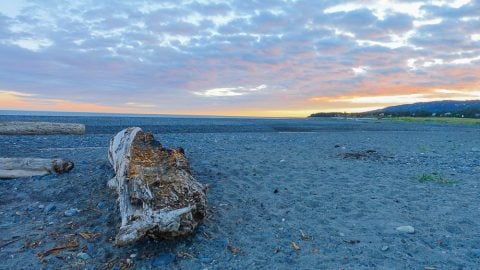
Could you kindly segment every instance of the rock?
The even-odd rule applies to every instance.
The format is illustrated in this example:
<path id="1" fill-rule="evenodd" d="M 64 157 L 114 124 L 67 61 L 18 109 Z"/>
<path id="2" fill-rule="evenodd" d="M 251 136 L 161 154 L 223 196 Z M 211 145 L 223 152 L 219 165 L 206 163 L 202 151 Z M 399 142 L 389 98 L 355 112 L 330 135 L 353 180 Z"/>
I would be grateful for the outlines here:
<path id="1" fill-rule="evenodd" d="M 116 245 L 123 245 L 135 242 L 147 235 L 156 238 L 172 238 L 191 234 L 206 215 L 206 187 L 198 182 L 192 175 L 189 163 L 182 148 L 167 149 L 162 147 L 161 143 L 154 139 L 153 134 L 144 132 L 138 127 L 123 129 L 110 142 L 108 157 L 116 173 L 115 177 L 108 182 L 108 186 L 117 190 L 121 221 L 121 225 L 115 241 Z"/>
<path id="2" fill-rule="evenodd" d="M 88 253 L 81 252 L 77 254 L 77 258 L 79 258 L 83 260 L 87 260 L 91 259 L 90 255 L 86 254 Z"/>
<path id="3" fill-rule="evenodd" d="M 414 227 L 408 225 L 406 226 L 400 226 L 396 228 L 397 231 L 405 233 L 413 234 L 415 231 Z"/>
<path id="4" fill-rule="evenodd" d="M 81 211 L 75 208 L 70 208 L 72 209 L 69 209 L 64 212 L 64 216 L 69 217 L 71 217 L 76 215 Z"/>
<path id="5" fill-rule="evenodd" d="M 472 150 L 470 151 L 475 152 L 480 152 L 480 148 L 476 147 L 474 147 L 470 149 Z"/>
<path id="6" fill-rule="evenodd" d="M 473 249 L 472 251 L 472 255 L 477 258 L 480 258 L 480 249 Z"/>
<path id="7" fill-rule="evenodd" d="M 56 209 L 56 205 L 52 203 L 51 203 L 47 205 L 44 210 L 46 213 L 53 211 Z"/>
<path id="8" fill-rule="evenodd" d="M 97 206 L 99 209 L 103 209 L 107 207 L 107 203 L 103 202 L 99 202 L 97 205 Z"/>
<path id="9" fill-rule="evenodd" d="M 384 246 L 380 249 L 383 251 L 387 251 L 389 248 L 389 246 L 385 246 L 387 245 Z"/>
<path id="10" fill-rule="evenodd" d="M 41 204 L 39 205 L 38 206 L 39 209 L 44 209 L 45 207 L 45 205 Z"/>
<path id="11" fill-rule="evenodd" d="M 167 266 L 175 261 L 176 257 L 174 254 L 161 254 L 153 258 L 152 262 L 152 266 L 155 267 Z"/>

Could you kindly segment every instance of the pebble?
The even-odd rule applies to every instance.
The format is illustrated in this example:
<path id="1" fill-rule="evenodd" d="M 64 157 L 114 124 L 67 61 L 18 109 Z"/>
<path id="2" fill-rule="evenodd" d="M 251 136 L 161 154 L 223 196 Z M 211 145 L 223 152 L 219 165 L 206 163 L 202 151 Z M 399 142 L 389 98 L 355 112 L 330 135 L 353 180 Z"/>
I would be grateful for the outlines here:
<path id="1" fill-rule="evenodd" d="M 50 212 L 56 209 L 56 205 L 52 203 L 51 203 L 47 205 L 44 209 L 45 212 Z"/>
<path id="2" fill-rule="evenodd" d="M 384 246 L 380 249 L 383 251 L 387 251 L 389 248 L 389 246 L 385 246 L 387 245 Z"/>
<path id="3" fill-rule="evenodd" d="M 97 206 L 99 209 L 103 209 L 107 207 L 107 203 L 103 202 L 99 202 L 97 205 Z"/>
<path id="4" fill-rule="evenodd" d="M 64 212 L 64 216 L 69 217 L 74 216 L 80 212 L 81 211 L 75 208 L 70 208 L 72 209 L 69 209 Z"/>
<path id="5" fill-rule="evenodd" d="M 41 204 L 39 205 L 38 206 L 39 209 L 44 209 L 45 207 L 45 205 Z"/>
<path id="6" fill-rule="evenodd" d="M 173 254 L 161 254 L 153 258 L 152 262 L 152 266 L 157 267 L 169 265 L 175 261 L 175 255 Z"/>
<path id="7" fill-rule="evenodd" d="M 77 254 L 77 258 L 79 258 L 83 260 L 87 260 L 91 259 L 90 255 L 86 254 L 88 253 L 81 252 Z"/>
<path id="8" fill-rule="evenodd" d="M 480 249 L 473 249 L 472 251 L 472 255 L 475 257 L 480 258 Z"/>
<path id="9" fill-rule="evenodd" d="M 413 234 L 415 231 L 414 227 L 408 225 L 406 226 L 400 226 L 396 228 L 397 231 L 401 232 L 410 233 L 408 234 Z"/>

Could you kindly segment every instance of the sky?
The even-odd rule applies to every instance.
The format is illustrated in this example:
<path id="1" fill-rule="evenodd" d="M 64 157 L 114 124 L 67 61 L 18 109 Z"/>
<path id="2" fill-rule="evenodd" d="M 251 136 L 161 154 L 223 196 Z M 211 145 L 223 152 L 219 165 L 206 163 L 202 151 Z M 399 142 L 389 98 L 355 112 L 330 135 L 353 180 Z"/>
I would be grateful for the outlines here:
<path id="1" fill-rule="evenodd" d="M 386 1 L 240 0 L 224 1 L 206 0 L 198 1 L 164 0 L 160 1 L 44 0 L 0 0 L 0 110 L 28 110 L 129 113 L 251 116 L 306 116 L 315 112 L 340 111 L 352 112 L 363 111 L 399 104 L 448 99 L 461 100 L 480 99 L 480 0 Z"/>

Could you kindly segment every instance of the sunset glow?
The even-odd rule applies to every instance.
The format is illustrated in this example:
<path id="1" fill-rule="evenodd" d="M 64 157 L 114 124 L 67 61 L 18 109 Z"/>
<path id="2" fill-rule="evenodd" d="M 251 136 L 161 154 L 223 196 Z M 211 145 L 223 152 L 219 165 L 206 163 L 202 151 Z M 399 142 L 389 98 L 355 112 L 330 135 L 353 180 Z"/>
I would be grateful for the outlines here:
<path id="1" fill-rule="evenodd" d="M 448 1 L 261 1 L 207 1 L 144 1 L 140 3 L 99 1 L 52 2 L 48 1 L 14 1 L 0 4 L 0 110 L 25 110 L 123 113 L 301 117 L 317 112 L 359 112 L 398 104 L 442 100 L 480 100 L 480 2 L 464 0 Z"/>

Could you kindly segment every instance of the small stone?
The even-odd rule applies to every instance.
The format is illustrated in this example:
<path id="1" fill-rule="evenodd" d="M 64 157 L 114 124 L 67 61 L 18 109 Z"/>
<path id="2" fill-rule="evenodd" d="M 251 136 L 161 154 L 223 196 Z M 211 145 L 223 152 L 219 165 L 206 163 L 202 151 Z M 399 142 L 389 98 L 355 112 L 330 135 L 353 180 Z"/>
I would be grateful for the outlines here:
<path id="1" fill-rule="evenodd" d="M 152 262 L 152 266 L 157 267 L 166 266 L 174 262 L 176 257 L 174 254 L 161 254 L 153 258 Z"/>
<path id="2" fill-rule="evenodd" d="M 130 259 L 131 257 L 132 259 L 138 256 L 137 255 L 137 254 L 134 253 L 130 255 Z"/>
<path id="3" fill-rule="evenodd" d="M 69 217 L 74 216 L 80 212 L 81 211 L 75 208 L 70 208 L 72 209 L 69 209 L 64 212 L 64 216 Z"/>
<path id="4" fill-rule="evenodd" d="M 41 204 L 39 205 L 38 206 L 39 209 L 44 209 L 45 207 L 45 205 Z"/>
<path id="5" fill-rule="evenodd" d="M 77 254 L 77 258 L 79 258 L 83 260 L 87 260 L 91 259 L 90 255 L 86 254 L 88 253 L 81 252 Z"/>
<path id="6" fill-rule="evenodd" d="M 473 152 L 480 152 L 480 148 L 474 147 L 470 150 Z"/>
<path id="7" fill-rule="evenodd" d="M 406 233 L 413 234 L 415 231 L 414 227 L 408 225 L 406 226 L 400 226 L 396 228 L 397 231 Z"/>
<path id="8" fill-rule="evenodd" d="M 436 268 L 431 266 L 426 266 L 425 265 L 424 270 L 436 270 Z"/>
<path id="9" fill-rule="evenodd" d="M 99 202 L 97 205 L 97 206 L 99 209 L 103 209 L 107 207 L 107 203 L 103 202 Z"/>
<path id="10" fill-rule="evenodd" d="M 387 245 L 384 246 L 380 249 L 383 251 L 387 251 L 389 248 L 389 246 L 385 246 Z"/>
<path id="11" fill-rule="evenodd" d="M 472 251 L 472 255 L 475 257 L 480 258 L 480 249 L 473 249 Z"/>
<path id="12" fill-rule="evenodd" d="M 49 212 L 54 211 L 56 208 L 56 206 L 52 203 L 48 204 L 44 209 L 44 211 L 48 213 Z"/>

